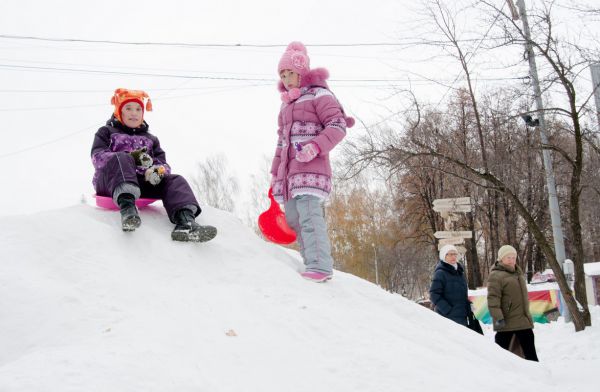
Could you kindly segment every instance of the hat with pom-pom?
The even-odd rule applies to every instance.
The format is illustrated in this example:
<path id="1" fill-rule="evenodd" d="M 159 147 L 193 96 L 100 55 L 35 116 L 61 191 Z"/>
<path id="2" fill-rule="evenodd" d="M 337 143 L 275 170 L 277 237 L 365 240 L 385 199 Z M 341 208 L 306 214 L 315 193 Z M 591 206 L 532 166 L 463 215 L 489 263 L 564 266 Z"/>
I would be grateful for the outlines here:
<path id="1" fill-rule="evenodd" d="M 278 65 L 278 72 L 280 73 L 284 70 L 292 70 L 302 76 L 306 75 L 310 70 L 310 60 L 307 54 L 306 47 L 300 42 L 294 41 L 288 45 Z"/>
<path id="2" fill-rule="evenodd" d="M 152 103 L 150 99 L 148 94 L 144 91 L 140 90 L 131 90 L 123 88 L 119 88 L 115 90 L 114 94 L 111 98 L 111 104 L 115 106 L 114 113 L 115 117 L 122 123 L 121 112 L 124 105 L 130 102 L 135 102 L 141 106 L 143 113 L 146 109 L 148 111 L 152 111 Z M 147 102 L 144 105 L 144 100 Z"/>

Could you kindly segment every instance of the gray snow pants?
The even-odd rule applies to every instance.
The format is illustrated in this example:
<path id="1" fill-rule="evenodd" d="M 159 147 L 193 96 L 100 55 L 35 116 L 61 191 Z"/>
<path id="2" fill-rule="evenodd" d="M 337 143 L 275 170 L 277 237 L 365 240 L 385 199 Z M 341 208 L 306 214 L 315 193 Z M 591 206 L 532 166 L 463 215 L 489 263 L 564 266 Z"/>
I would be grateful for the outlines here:
<path id="1" fill-rule="evenodd" d="M 301 195 L 289 200 L 284 205 L 286 220 L 288 224 L 297 234 L 297 240 L 300 247 L 300 252 L 306 266 L 306 271 L 311 271 L 328 273 L 332 273 L 333 261 L 331 254 L 331 248 L 328 236 L 326 224 L 323 213 L 322 199 L 312 195 Z"/>

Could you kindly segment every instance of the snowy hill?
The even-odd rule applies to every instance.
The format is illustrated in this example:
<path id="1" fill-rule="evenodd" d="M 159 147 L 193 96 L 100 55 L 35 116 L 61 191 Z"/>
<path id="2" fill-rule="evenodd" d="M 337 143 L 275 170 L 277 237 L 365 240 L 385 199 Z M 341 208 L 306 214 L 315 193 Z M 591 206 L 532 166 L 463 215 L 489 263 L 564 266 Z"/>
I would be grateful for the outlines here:
<path id="1" fill-rule="evenodd" d="M 263 241 L 229 214 L 207 207 L 199 221 L 217 226 L 220 232 L 216 240 L 203 244 L 177 243 L 170 240 L 171 225 L 160 206 L 142 210 L 142 227 L 134 233 L 120 232 L 118 213 L 84 204 L 31 215 L 0 217 L 0 391 L 410 391 L 460 391 L 482 389 L 487 391 L 566 390 L 546 367 L 520 359 L 498 348 L 488 337 L 479 336 L 407 300 L 349 274 L 337 272 L 333 280 L 323 285 L 302 280 L 298 275 L 302 263 L 296 253 Z"/>

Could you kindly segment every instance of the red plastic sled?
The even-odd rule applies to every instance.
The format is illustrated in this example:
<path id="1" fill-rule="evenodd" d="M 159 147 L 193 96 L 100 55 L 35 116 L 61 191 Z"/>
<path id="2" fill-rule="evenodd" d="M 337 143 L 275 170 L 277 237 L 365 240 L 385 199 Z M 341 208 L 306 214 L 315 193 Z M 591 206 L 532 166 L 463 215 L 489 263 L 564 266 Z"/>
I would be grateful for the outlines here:
<path id="1" fill-rule="evenodd" d="M 259 215 L 258 220 L 258 225 L 260 230 L 265 238 L 270 241 L 279 244 L 290 244 L 296 240 L 296 234 L 294 230 L 289 227 L 286 221 L 285 216 L 279 205 L 275 200 L 273 196 L 272 189 L 270 188 L 268 193 L 271 203 L 269 209 Z"/>
<path id="2" fill-rule="evenodd" d="M 96 205 L 101 208 L 114 210 L 118 210 L 119 208 L 113 201 L 112 197 L 93 195 L 96 200 Z M 136 206 L 139 208 L 143 208 L 153 203 L 159 199 L 145 198 L 140 198 L 136 200 Z"/>

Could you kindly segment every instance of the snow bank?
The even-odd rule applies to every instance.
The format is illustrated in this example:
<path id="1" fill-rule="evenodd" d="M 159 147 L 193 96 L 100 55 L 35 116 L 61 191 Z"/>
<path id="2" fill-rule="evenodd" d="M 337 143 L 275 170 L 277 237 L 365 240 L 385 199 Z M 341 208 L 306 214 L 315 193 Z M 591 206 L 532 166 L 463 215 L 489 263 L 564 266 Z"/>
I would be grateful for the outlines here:
<path id="1" fill-rule="evenodd" d="M 170 240 L 171 225 L 160 206 L 142 210 L 142 227 L 132 234 L 120 232 L 118 212 L 101 210 L 85 204 L 72 207 L 29 215 L 0 218 L 0 391 L 279 391 L 463 391 L 483 388 L 487 391 L 565 390 L 564 380 L 542 364 L 527 362 L 497 347 L 489 337 L 474 333 L 418 305 L 349 274 L 337 272 L 332 281 L 321 285 L 302 280 L 298 274 L 302 267 L 298 254 L 263 241 L 229 214 L 208 207 L 198 221 L 218 226 L 219 236 L 206 244 L 177 243 Z M 549 353 L 539 352 L 543 362 Z"/>

